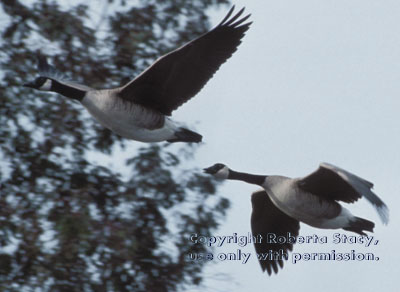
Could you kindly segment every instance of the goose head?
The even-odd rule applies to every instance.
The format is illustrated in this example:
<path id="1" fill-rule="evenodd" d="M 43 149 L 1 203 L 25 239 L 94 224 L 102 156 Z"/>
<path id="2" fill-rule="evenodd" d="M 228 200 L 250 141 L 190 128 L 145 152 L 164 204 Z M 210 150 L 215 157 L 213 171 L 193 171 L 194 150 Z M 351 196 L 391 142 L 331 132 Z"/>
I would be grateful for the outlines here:
<path id="1" fill-rule="evenodd" d="M 212 166 L 204 169 L 203 170 L 204 172 L 210 174 L 219 179 L 239 180 L 242 181 L 252 184 L 263 186 L 267 177 L 266 175 L 258 175 L 235 171 L 229 168 L 225 165 L 221 163 L 217 163 Z"/>
<path id="2" fill-rule="evenodd" d="M 41 77 L 37 77 L 35 80 L 24 84 L 23 86 L 32 88 L 43 91 L 51 91 L 53 80 L 47 77 L 39 76 Z"/>
<path id="3" fill-rule="evenodd" d="M 204 168 L 203 171 L 208 174 L 210 174 L 219 179 L 227 179 L 229 176 L 229 172 L 230 172 L 229 168 L 225 165 L 221 163 L 217 163 L 212 166 L 207 168 Z"/>
<path id="4" fill-rule="evenodd" d="M 49 91 L 53 92 L 58 93 L 66 97 L 80 101 L 84 98 L 85 95 L 88 90 L 88 87 L 56 79 L 51 77 L 39 76 L 34 80 L 30 82 L 23 84 L 23 86 L 31 88 L 42 91 Z"/>

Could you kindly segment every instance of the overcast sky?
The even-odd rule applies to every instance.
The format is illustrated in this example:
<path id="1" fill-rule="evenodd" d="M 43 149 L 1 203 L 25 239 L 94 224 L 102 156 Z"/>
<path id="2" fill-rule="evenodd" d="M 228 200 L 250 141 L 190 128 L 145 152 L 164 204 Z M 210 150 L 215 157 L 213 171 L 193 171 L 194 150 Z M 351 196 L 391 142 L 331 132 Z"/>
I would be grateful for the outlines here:
<path id="1" fill-rule="evenodd" d="M 399 204 L 400 144 L 399 132 L 400 86 L 400 1 L 337 0 L 333 1 L 284 1 L 244 0 L 234 2 L 238 8 L 245 6 L 254 22 L 236 53 L 197 96 L 174 113 L 174 118 L 192 124 L 204 137 L 204 144 L 197 153 L 198 167 L 206 167 L 221 161 L 236 170 L 260 174 L 278 174 L 293 177 L 301 177 L 315 170 L 322 161 L 337 165 L 373 182 L 375 191 L 390 208 L 390 225 L 383 226 L 373 207 L 364 200 L 347 206 L 354 215 L 374 221 L 376 225 L 373 235 L 379 241 L 378 245 L 366 248 L 358 244 L 332 244 L 332 236 L 338 230 L 320 230 L 301 224 L 300 235 L 328 236 L 328 244 L 295 244 L 294 253 L 330 252 L 334 249 L 338 252 L 370 252 L 379 257 L 379 261 L 367 262 L 310 261 L 294 264 L 287 262 L 279 274 L 270 277 L 262 273 L 254 254 L 254 247 L 250 245 L 240 250 L 252 254 L 247 264 L 232 261 L 209 265 L 205 272 L 204 288 L 208 291 L 324 291 L 398 291 L 394 281 L 398 276 L 399 216 L 396 209 Z M 220 191 L 223 195 L 230 198 L 233 205 L 225 222 L 215 235 L 246 235 L 250 230 L 251 194 L 258 187 L 235 181 L 226 181 Z M 218 24 L 228 10 L 221 9 L 213 13 L 213 23 Z M 225 248 L 216 248 L 215 253 L 238 251 L 238 245 L 230 245 Z M 339 231 L 347 236 L 355 233 Z"/>

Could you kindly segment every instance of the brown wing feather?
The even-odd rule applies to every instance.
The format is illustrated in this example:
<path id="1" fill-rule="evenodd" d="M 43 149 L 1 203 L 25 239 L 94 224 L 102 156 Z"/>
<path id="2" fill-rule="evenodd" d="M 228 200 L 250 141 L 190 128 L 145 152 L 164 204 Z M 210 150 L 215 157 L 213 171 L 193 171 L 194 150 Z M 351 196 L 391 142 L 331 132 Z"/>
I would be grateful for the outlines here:
<path id="1" fill-rule="evenodd" d="M 151 66 L 140 75 L 125 86 L 120 89 L 119 96 L 124 99 L 156 110 L 166 115 L 171 115 L 171 112 L 197 94 L 219 68 L 236 50 L 241 40 L 251 23 L 241 24 L 248 19 L 250 15 L 238 19 L 244 11 L 244 7 L 236 15 L 229 19 L 233 11 L 234 7 L 232 7 L 228 14 L 220 24 L 212 30 L 196 39 L 160 58 Z"/>
<path id="2" fill-rule="evenodd" d="M 287 236 L 287 232 L 291 234 L 291 236 L 297 237 L 300 228 L 299 221 L 288 216 L 277 208 L 270 199 L 266 192 L 264 190 L 253 193 L 252 198 L 252 203 L 253 209 L 251 217 L 251 227 L 253 236 L 261 235 L 263 239 L 261 243 L 255 243 L 255 249 L 258 254 L 263 253 L 278 252 L 281 248 L 285 254 L 293 249 L 293 243 L 276 244 L 267 242 L 268 234 L 269 233 L 275 234 L 277 236 Z M 282 259 L 277 260 L 271 259 L 273 260 L 259 260 L 262 270 L 265 271 L 270 275 L 273 270 L 276 274 L 278 271 L 278 266 L 282 268 L 284 263 Z"/>
<path id="3" fill-rule="evenodd" d="M 309 175 L 298 181 L 298 186 L 303 190 L 311 193 L 317 196 L 327 200 L 336 201 L 341 201 L 349 203 L 352 203 L 358 200 L 362 196 L 356 190 L 337 173 L 321 165 L 318 169 Z"/>

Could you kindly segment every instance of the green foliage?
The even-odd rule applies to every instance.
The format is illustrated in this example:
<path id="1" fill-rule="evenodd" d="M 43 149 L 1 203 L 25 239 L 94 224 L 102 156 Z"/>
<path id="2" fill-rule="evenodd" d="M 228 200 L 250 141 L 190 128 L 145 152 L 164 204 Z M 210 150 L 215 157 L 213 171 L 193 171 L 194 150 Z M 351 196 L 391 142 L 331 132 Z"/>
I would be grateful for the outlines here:
<path id="1" fill-rule="evenodd" d="M 94 88 L 118 86 L 131 79 L 160 55 L 206 31 L 209 25 L 205 10 L 227 0 L 177 1 L 134 1 L 137 6 L 130 6 L 131 1 L 85 1 L 75 6 L 68 5 L 62 6 L 59 1 L 34 1 L 2 0 L 0 4 L 0 34 L 0 291 L 173 291 L 189 283 L 199 284 L 203 263 L 187 263 L 184 256 L 190 252 L 205 252 L 204 247 L 190 245 L 187 238 L 191 233 L 210 234 L 217 226 L 229 205 L 228 201 L 216 195 L 216 183 L 194 169 L 187 169 L 184 165 L 197 148 L 185 144 L 181 149 L 167 144 L 153 144 L 139 149 L 125 162 L 129 175 L 90 162 L 87 155 L 114 155 L 114 147 L 136 144 L 124 140 L 92 121 L 80 105 L 55 94 L 47 94 L 25 89 L 20 85 L 36 77 L 36 56 L 39 51 L 49 56 L 56 67 Z M 101 2 L 102 8 L 87 5 Z"/>

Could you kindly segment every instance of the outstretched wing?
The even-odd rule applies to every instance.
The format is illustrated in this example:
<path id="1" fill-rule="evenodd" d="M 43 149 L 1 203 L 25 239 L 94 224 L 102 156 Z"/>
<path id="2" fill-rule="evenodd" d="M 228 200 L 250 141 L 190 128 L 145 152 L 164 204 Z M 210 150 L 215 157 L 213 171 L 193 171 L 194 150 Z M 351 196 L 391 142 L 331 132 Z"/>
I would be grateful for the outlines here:
<path id="1" fill-rule="evenodd" d="M 278 271 L 278 265 L 281 269 L 284 263 L 283 258 L 269 258 L 261 259 L 261 254 L 267 255 L 268 254 L 274 255 L 279 254 L 286 254 L 293 249 L 293 243 L 289 243 L 287 242 L 282 244 L 276 243 L 269 243 L 267 240 L 269 236 L 282 236 L 286 237 L 288 233 L 295 238 L 297 237 L 300 228 L 299 221 L 288 216 L 277 208 L 270 199 L 265 190 L 260 190 L 252 194 L 252 204 L 251 227 L 253 236 L 261 235 L 262 239 L 261 243 L 254 243 L 255 248 L 262 270 L 267 272 L 270 276 L 273 270 L 276 274 Z"/>
<path id="2" fill-rule="evenodd" d="M 388 220 L 388 208 L 380 198 L 372 191 L 373 183 L 363 179 L 347 171 L 333 165 L 326 163 L 321 163 L 318 170 L 299 180 L 297 184 L 303 190 L 311 193 L 327 200 L 342 201 L 349 203 L 356 202 L 359 198 L 364 197 L 376 208 L 381 218 L 383 223 L 387 224 Z"/>
<path id="3" fill-rule="evenodd" d="M 120 89 L 119 96 L 124 99 L 156 110 L 166 115 L 171 115 L 171 112 L 197 94 L 219 68 L 236 50 L 241 40 L 251 23 L 242 24 L 251 16 L 248 15 L 239 19 L 243 12 L 244 8 L 239 11 L 236 15 L 230 18 L 234 8 L 233 6 L 228 14 L 219 25 L 207 33 L 179 48 L 167 54 L 160 58 L 136 78 Z"/>

